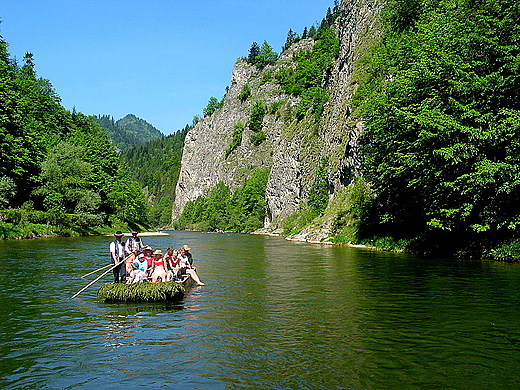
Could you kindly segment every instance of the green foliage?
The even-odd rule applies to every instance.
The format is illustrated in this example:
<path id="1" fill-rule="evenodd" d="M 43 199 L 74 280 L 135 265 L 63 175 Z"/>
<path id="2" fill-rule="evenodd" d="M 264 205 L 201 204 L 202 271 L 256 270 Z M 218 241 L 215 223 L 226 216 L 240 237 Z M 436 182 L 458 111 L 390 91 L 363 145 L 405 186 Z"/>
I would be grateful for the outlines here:
<path id="1" fill-rule="evenodd" d="M 421 8 L 426 4 L 419 0 L 394 0 L 388 4 L 384 12 L 384 17 L 387 24 L 393 31 L 401 33 L 409 29 L 413 28 L 421 13 Z"/>
<path id="2" fill-rule="evenodd" d="M 113 283 L 103 285 L 98 291 L 98 296 L 102 299 L 108 302 L 156 302 L 173 301 L 182 299 L 185 290 L 181 283 L 170 281 L 172 282 L 156 283 L 147 283 L 149 282 L 127 284 Z"/>
<path id="3" fill-rule="evenodd" d="M 165 137 L 151 141 L 125 151 L 121 154 L 121 158 L 129 167 L 133 180 L 138 182 L 148 195 L 151 208 L 151 220 L 148 222 L 154 226 L 163 227 L 171 224 L 171 214 L 173 203 L 175 196 L 175 189 L 180 172 L 184 140 L 190 128 L 187 126 L 182 130 Z"/>
<path id="4" fill-rule="evenodd" d="M 209 100 L 207 105 L 203 110 L 204 117 L 212 115 L 218 108 L 222 107 L 223 103 L 223 98 L 221 102 L 215 97 L 211 96 Z"/>
<path id="5" fill-rule="evenodd" d="M 227 150 L 226 149 L 225 158 L 227 159 L 230 154 L 239 146 L 241 145 L 243 131 L 244 131 L 245 126 L 244 124 L 239 122 L 235 125 L 232 142 L 231 143 Z"/>
<path id="6" fill-rule="evenodd" d="M 325 210 L 327 206 L 329 199 L 330 191 L 330 187 L 328 179 L 328 158 L 323 158 L 320 165 L 317 170 L 315 180 L 310 189 L 308 197 L 308 204 L 311 209 L 318 214 L 322 214 Z"/>
<path id="7" fill-rule="evenodd" d="M 520 261 L 520 239 L 514 239 L 505 242 L 497 247 L 489 251 L 486 255 L 488 257 L 496 260 L 507 261 Z"/>
<path id="8" fill-rule="evenodd" d="M 364 245 L 376 248 L 380 250 L 395 252 L 405 252 L 410 251 L 411 245 L 411 240 L 407 239 L 398 239 L 391 236 L 386 236 L 382 237 L 376 236 L 369 239 L 359 241 Z"/>
<path id="9" fill-rule="evenodd" d="M 254 41 L 251 47 L 247 58 L 247 62 L 256 66 L 259 68 L 263 68 L 268 65 L 274 63 L 278 59 L 278 55 L 267 41 L 264 41 L 260 48 L 257 43 Z"/>
<path id="10" fill-rule="evenodd" d="M 262 130 L 258 131 L 258 132 L 250 134 L 250 141 L 254 146 L 258 146 L 265 141 L 266 137 L 267 137 L 264 131 Z"/>
<path id="11" fill-rule="evenodd" d="M 311 223 L 317 216 L 315 212 L 309 208 L 305 208 L 294 213 L 289 216 L 283 220 L 282 225 L 283 231 L 283 235 L 286 236 L 294 235 L 300 233 L 303 228 Z"/>
<path id="12" fill-rule="evenodd" d="M 276 114 L 280 108 L 281 107 L 285 104 L 285 101 L 283 100 L 279 100 L 272 103 L 268 110 L 269 114 Z"/>
<path id="13" fill-rule="evenodd" d="M 8 207 L 11 200 L 15 197 L 16 193 L 16 189 L 14 180 L 6 176 L 2 176 L 4 177 L 0 177 L 0 209 Z"/>
<path id="14" fill-rule="evenodd" d="M 254 105 L 251 110 L 250 118 L 248 122 L 248 128 L 254 132 L 258 132 L 262 130 L 262 125 L 263 119 L 267 111 L 266 106 L 260 101 L 256 101 Z"/>
<path id="15" fill-rule="evenodd" d="M 262 73 L 262 76 L 260 84 L 262 85 L 269 82 L 273 79 L 274 75 L 274 74 L 271 70 L 267 70 Z"/>
<path id="16" fill-rule="evenodd" d="M 520 206 L 517 201 L 520 194 L 520 106 L 520 75 L 519 26 L 520 10 L 514 2 L 486 0 L 471 3 L 466 0 L 416 1 L 390 1 L 383 43 L 376 47 L 367 63 L 370 77 L 358 89 L 358 100 L 362 105 L 366 126 L 363 143 L 364 175 L 373 184 L 377 197 L 373 203 L 372 213 L 365 226 L 367 233 L 382 236 L 420 237 L 421 245 L 455 250 L 473 243 L 498 242 L 515 235 L 520 223 Z"/>
<path id="17" fill-rule="evenodd" d="M 98 211 L 101 200 L 99 195 L 90 190 L 90 183 L 88 179 L 92 174 L 92 166 L 87 162 L 82 160 L 82 148 L 66 142 L 61 142 L 52 149 L 45 160 L 42 164 L 41 178 L 43 183 L 35 192 L 35 194 L 44 196 L 43 203 L 46 209 L 50 211 L 68 213 L 72 213 L 79 210 L 89 211 L 93 213 Z"/>
<path id="18" fill-rule="evenodd" d="M 200 116 L 196 115 L 195 115 L 192 120 L 192 127 L 194 127 L 202 118 Z"/>
<path id="19" fill-rule="evenodd" d="M 237 188 L 233 194 L 223 182 L 218 183 L 210 192 L 207 197 L 200 197 L 194 201 L 187 202 L 179 219 L 174 226 L 179 229 L 190 228 L 212 231 L 216 229 L 243 232 L 251 232 L 263 226 L 266 205 L 265 194 L 269 170 L 257 170 L 242 186 Z"/>
<path id="20" fill-rule="evenodd" d="M 289 48 L 292 44 L 298 42 L 300 38 L 299 38 L 298 34 L 291 29 L 290 29 L 287 35 L 286 41 L 283 47 L 283 50 L 285 50 Z"/>
<path id="21" fill-rule="evenodd" d="M 0 177 L 6 177 L 12 180 L 15 184 L 17 196 L 9 199 L 9 206 L 17 207 L 27 200 L 37 184 L 37 179 L 39 172 L 39 167 L 45 156 L 48 147 L 57 142 L 71 124 L 71 116 L 59 103 L 59 99 L 48 80 L 38 78 L 34 69 L 32 56 L 29 52 L 24 59 L 25 63 L 21 68 L 12 60 L 8 58 L 7 43 L 0 39 L 0 92 L 2 104 L 0 106 L 0 168 Z"/>
<path id="22" fill-rule="evenodd" d="M 368 184 L 360 177 L 354 177 L 349 186 L 342 192 L 336 193 L 332 203 L 327 210 L 327 213 L 333 213 L 334 217 L 331 231 L 334 235 L 333 242 L 349 243 L 358 241 L 358 234 L 361 223 L 366 220 L 367 210 L 370 206 L 373 196 L 373 192 Z"/>
<path id="23" fill-rule="evenodd" d="M 320 87 L 311 87 L 305 90 L 302 94 L 302 98 L 298 104 L 296 111 L 296 115 L 297 119 L 302 119 L 305 117 L 306 113 L 310 111 L 314 115 L 316 120 L 319 120 L 323 111 L 325 103 L 329 100 L 329 96 L 328 92 L 324 89 Z"/>
<path id="24" fill-rule="evenodd" d="M 50 225 L 46 224 L 36 224 L 29 222 L 21 224 L 15 224 L 7 222 L 0 221 L 0 239 L 25 239 L 39 237 L 49 235 L 63 235 L 64 229 L 56 230 L 56 228 Z M 68 236 L 69 234 L 65 234 Z"/>
<path id="25" fill-rule="evenodd" d="M 260 101 L 256 101 L 254 105 L 251 110 L 250 118 L 247 124 L 249 128 L 253 132 L 250 136 L 250 140 L 253 145 L 257 146 L 261 144 L 266 138 L 266 136 L 262 129 L 262 125 L 264 117 L 267 112 L 267 107 Z"/>
<path id="26" fill-rule="evenodd" d="M 315 26 L 313 25 L 309 28 L 308 33 L 308 37 L 313 38 L 315 38 L 317 33 L 317 30 Z"/>
<path id="27" fill-rule="evenodd" d="M 148 211 L 145 196 L 138 183 L 132 180 L 128 168 L 123 164 L 119 168 L 117 178 L 110 183 L 110 191 L 108 194 L 108 200 L 110 204 L 115 211 L 119 219 L 126 222 L 135 223 L 148 220 Z"/>
<path id="28" fill-rule="evenodd" d="M 131 114 L 129 114 L 124 117 L 114 122 L 114 118 L 108 115 L 98 116 L 94 116 L 95 121 L 108 136 L 114 145 L 121 150 L 125 150 L 131 147 L 143 144 L 144 143 L 162 137 L 163 135 L 159 130 L 146 121 Z"/>
<path id="29" fill-rule="evenodd" d="M 112 183 L 122 179 L 118 169 L 119 159 L 107 136 L 91 118 L 79 113 L 66 111 L 61 105 L 59 97 L 48 80 L 37 77 L 32 54 L 26 53 L 23 66 L 19 67 L 8 55 L 6 42 L 0 40 L 0 93 L 2 97 L 0 108 L 0 207 L 19 210 L 20 219 L 4 223 L 2 236 L 9 238 L 18 233 L 22 236 L 44 234 L 51 231 L 55 234 L 73 234 L 92 232 L 92 228 L 107 223 L 106 216 L 114 212 L 109 199 Z M 44 216 L 36 222 L 31 222 L 31 218 L 39 213 Z M 32 204 L 30 212 L 25 209 L 28 204 Z M 9 211 L 3 214 L 9 220 Z M 46 224 L 46 228 L 41 228 L 42 222 Z"/>
<path id="30" fill-rule="evenodd" d="M 230 222 L 230 226 L 231 230 L 245 232 L 250 232 L 262 227 L 264 223 L 266 208 L 265 192 L 269 175 L 269 169 L 263 169 L 257 171 L 247 180 L 243 186 L 237 188 L 233 194 L 232 199 L 232 214 L 233 218 Z"/>
<path id="31" fill-rule="evenodd" d="M 257 42 L 253 42 L 250 49 L 249 48 L 249 53 L 247 58 L 247 62 L 251 64 L 256 64 L 256 59 L 259 53 L 260 49 L 260 48 Z"/>
<path id="32" fill-rule="evenodd" d="M 339 39 L 337 38 L 333 29 L 329 27 L 322 29 L 317 41 L 311 50 L 300 51 L 294 55 L 298 63 L 295 69 L 288 67 L 281 68 L 275 75 L 277 82 L 282 85 L 284 91 L 287 93 L 301 96 L 302 98 L 297 107 L 296 114 L 297 119 L 301 119 L 310 111 L 318 121 L 323 110 L 324 104 L 328 101 L 329 95 L 322 85 L 339 54 Z"/>
<path id="33" fill-rule="evenodd" d="M 240 93 L 238 96 L 238 98 L 241 102 L 245 102 L 251 95 L 251 88 L 248 84 L 244 84 Z"/>

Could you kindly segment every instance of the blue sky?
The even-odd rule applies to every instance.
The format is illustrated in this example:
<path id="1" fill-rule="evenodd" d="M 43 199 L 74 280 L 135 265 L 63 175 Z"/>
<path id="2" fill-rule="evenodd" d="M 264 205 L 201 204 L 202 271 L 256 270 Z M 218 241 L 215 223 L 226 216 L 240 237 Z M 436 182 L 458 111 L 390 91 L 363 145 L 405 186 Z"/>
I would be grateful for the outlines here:
<path id="1" fill-rule="evenodd" d="M 164 133 L 169 134 L 191 123 L 194 115 L 201 115 L 211 95 L 221 99 L 230 82 L 233 65 L 238 57 L 246 56 L 254 40 L 260 44 L 266 39 L 278 53 L 285 42 L 289 28 L 301 34 L 304 27 L 319 23 L 325 15 L 328 7 L 333 7 L 334 0 L 273 0 L 251 1 L 229 0 L 3 0 L 0 4 L 0 35 L 8 42 L 10 55 L 21 61 L 26 51 L 33 53 L 38 75 L 50 80 L 67 110 L 73 108 L 88 115 L 107 114 L 119 119 L 130 113 L 145 119 Z"/>

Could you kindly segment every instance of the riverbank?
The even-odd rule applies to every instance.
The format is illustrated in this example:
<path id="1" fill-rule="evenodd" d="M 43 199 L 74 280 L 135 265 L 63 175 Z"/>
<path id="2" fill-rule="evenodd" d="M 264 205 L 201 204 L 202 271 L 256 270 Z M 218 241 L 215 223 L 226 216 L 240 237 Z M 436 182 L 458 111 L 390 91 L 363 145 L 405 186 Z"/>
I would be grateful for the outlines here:
<path id="1" fill-rule="evenodd" d="M 0 220 L 0 240 L 18 240 L 57 237 L 71 237 L 94 236 L 112 236 L 116 230 L 129 231 L 123 235 L 127 236 L 131 236 L 131 230 L 128 226 L 114 227 L 106 226 L 87 228 L 83 228 L 75 226 L 60 226 L 48 224 L 25 222 L 17 223 L 5 222 Z M 158 236 L 167 235 L 169 234 L 161 231 L 144 231 L 139 235 L 144 236 Z M 146 227 L 141 227 L 143 231 Z"/>
<path id="2" fill-rule="evenodd" d="M 154 232 L 150 231 L 152 232 L 140 232 L 139 231 L 138 236 L 144 237 L 153 236 L 168 236 L 169 234 L 165 232 L 158 231 Z M 132 235 L 131 231 L 130 233 L 123 233 L 124 237 L 128 237 L 132 236 Z M 103 234 L 103 236 L 113 236 L 113 234 Z"/>
<path id="3" fill-rule="evenodd" d="M 258 229 L 250 234 L 261 235 L 276 237 L 284 237 L 284 239 L 288 241 L 299 242 L 303 242 L 311 244 L 331 245 L 338 246 L 346 246 L 354 248 L 368 249 L 375 250 L 385 250 L 377 247 L 361 244 L 346 243 L 340 242 L 335 242 L 331 241 L 329 236 L 325 237 L 321 240 L 315 239 L 317 238 L 312 239 L 305 235 L 301 235 L 292 236 L 288 237 L 283 235 L 281 230 L 276 230 L 270 231 L 267 229 Z"/>

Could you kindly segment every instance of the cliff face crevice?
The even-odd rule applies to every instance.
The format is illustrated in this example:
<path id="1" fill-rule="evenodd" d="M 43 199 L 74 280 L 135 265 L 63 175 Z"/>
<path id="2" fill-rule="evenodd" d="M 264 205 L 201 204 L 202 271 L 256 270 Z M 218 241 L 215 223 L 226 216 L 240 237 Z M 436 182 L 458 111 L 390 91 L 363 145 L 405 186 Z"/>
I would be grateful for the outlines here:
<path id="1" fill-rule="evenodd" d="M 277 62 L 260 70 L 243 59 L 237 60 L 232 73 L 231 85 L 220 109 L 197 123 L 186 137 L 180 174 L 176 190 L 176 197 L 172 216 L 175 220 L 181 214 L 185 204 L 207 194 L 221 180 L 233 190 L 240 185 L 258 169 L 271 168 L 266 191 L 267 210 L 264 228 L 273 230 L 278 227 L 277 222 L 298 210 L 305 201 L 322 158 L 327 157 L 329 161 L 329 182 L 334 190 L 332 194 L 348 185 L 357 164 L 357 139 L 362 129 L 362 121 L 351 117 L 351 103 L 357 84 L 353 78 L 355 61 L 362 55 L 365 47 L 378 36 L 377 26 L 378 16 L 383 5 L 379 0 L 348 0 L 343 2 L 334 27 L 340 42 L 339 56 L 326 77 L 323 86 L 328 92 L 330 97 L 318 122 L 312 115 L 296 121 L 294 113 L 301 98 L 283 93 L 273 76 L 280 67 L 295 66 L 294 54 L 301 50 L 310 49 L 314 43 L 313 38 L 299 41 L 283 52 Z M 266 135 L 266 140 L 256 147 L 250 140 L 251 131 L 247 125 L 252 107 L 256 101 L 261 101 L 267 109 L 262 125 L 262 130 Z M 239 123 L 245 125 L 241 144 L 226 157 L 226 151 L 232 142 L 235 126 Z M 243 101 L 238 97 L 246 84 L 251 88 L 251 96 Z M 319 235 L 312 239 L 323 240 L 327 235 L 328 227 L 324 226 Z"/>

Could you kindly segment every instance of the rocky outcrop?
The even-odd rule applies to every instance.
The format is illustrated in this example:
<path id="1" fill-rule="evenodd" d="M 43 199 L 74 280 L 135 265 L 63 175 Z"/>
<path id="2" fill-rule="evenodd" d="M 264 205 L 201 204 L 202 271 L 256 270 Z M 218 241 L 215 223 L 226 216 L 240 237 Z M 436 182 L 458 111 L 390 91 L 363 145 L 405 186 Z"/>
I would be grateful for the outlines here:
<path id="1" fill-rule="evenodd" d="M 351 103 L 357 84 L 353 77 L 355 60 L 363 54 L 364 48 L 377 38 L 377 21 L 382 5 L 379 0 L 345 0 L 342 4 L 335 28 L 340 41 L 340 54 L 333 68 L 324 78 L 323 86 L 330 92 L 330 98 L 318 124 L 312 117 L 297 121 L 293 114 L 300 98 L 282 93 L 280 87 L 272 77 L 280 67 L 295 66 L 293 55 L 298 51 L 311 48 L 314 43 L 312 39 L 300 40 L 284 52 L 276 63 L 260 71 L 242 59 L 237 60 L 233 70 L 231 84 L 221 108 L 199 122 L 187 135 L 183 154 L 182 165 L 176 191 L 173 220 L 180 215 L 186 202 L 207 194 L 218 182 L 222 181 L 232 189 L 242 184 L 256 169 L 271 168 L 266 191 L 267 211 L 265 229 L 277 229 L 277 222 L 296 211 L 305 200 L 314 179 L 316 170 L 323 157 L 329 157 L 332 194 L 349 184 L 357 162 L 356 157 L 357 139 L 362 128 L 362 122 L 351 115 Z M 269 108 L 262 125 L 267 139 L 257 147 L 248 139 L 252 131 L 245 127 L 241 145 L 226 158 L 226 152 L 233 138 L 234 129 L 237 123 L 247 124 L 254 101 L 261 101 Z M 328 233 L 328 227 L 323 225 L 318 232 L 314 231 L 313 240 L 324 240 Z M 238 98 L 246 83 L 251 89 L 251 95 L 245 102 Z"/>

